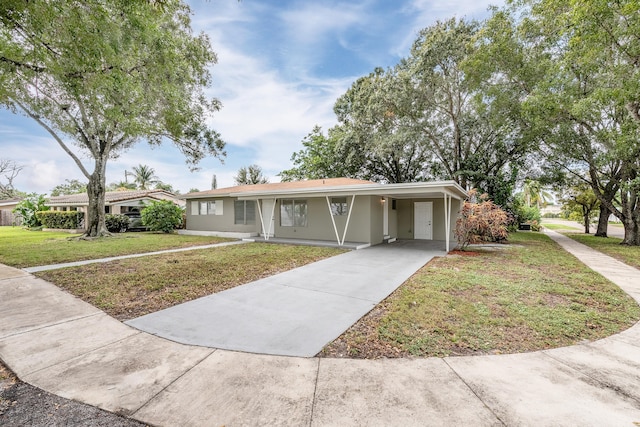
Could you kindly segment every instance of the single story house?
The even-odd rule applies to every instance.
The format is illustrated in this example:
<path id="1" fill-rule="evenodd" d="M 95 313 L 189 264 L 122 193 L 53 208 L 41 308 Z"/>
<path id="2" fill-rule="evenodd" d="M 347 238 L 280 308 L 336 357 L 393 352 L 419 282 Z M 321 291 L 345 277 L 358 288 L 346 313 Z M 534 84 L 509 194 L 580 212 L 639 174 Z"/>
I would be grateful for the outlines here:
<path id="1" fill-rule="evenodd" d="M 373 245 L 397 239 L 420 239 L 445 241 L 449 251 L 457 216 L 467 192 L 453 181 L 386 184 L 347 178 L 326 179 L 238 186 L 186 194 L 180 197 L 186 199 L 186 229 L 179 232 L 186 234 L 214 235 L 239 238 L 262 236 L 267 240 L 272 237 L 288 239 L 335 241 L 338 245 L 344 245 L 345 241 Z"/>
<path id="2" fill-rule="evenodd" d="M 151 201 L 169 200 L 182 207 L 186 206 L 184 201 L 172 193 L 162 190 L 127 190 L 125 191 L 113 191 L 105 193 L 105 213 L 116 214 L 122 214 L 130 212 L 139 212 L 142 207 Z M 85 224 L 89 201 L 87 193 L 76 194 L 50 197 L 45 204 L 53 210 L 62 211 L 77 211 L 85 213 Z"/>

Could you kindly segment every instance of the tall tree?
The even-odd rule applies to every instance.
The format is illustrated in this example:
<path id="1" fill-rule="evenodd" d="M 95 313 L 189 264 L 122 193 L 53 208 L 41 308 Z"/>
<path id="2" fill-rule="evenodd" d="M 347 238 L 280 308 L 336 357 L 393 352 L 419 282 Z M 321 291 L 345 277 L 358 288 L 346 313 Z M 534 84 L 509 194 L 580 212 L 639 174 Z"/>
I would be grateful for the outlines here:
<path id="1" fill-rule="evenodd" d="M 561 196 L 561 201 L 563 204 L 563 208 L 570 211 L 579 211 L 582 218 L 585 234 L 589 234 L 590 230 L 590 224 L 594 214 L 600 206 L 600 202 L 589 185 L 582 181 L 575 181 L 573 185 L 565 188 Z"/>
<path id="2" fill-rule="evenodd" d="M 222 156 L 224 144 L 217 133 L 206 126 L 206 119 L 220 107 L 219 101 L 205 97 L 203 89 L 210 84 L 209 67 L 217 61 L 206 34 L 193 35 L 190 27 L 189 8 L 179 0 L 165 1 L 159 8 L 152 2 L 132 2 L 121 0 L 102 0 L 29 2 L 22 0 L 10 0 L 0 4 L 0 103 L 12 111 L 21 112 L 43 127 L 74 161 L 88 180 L 89 207 L 86 235 L 91 236 L 108 235 L 104 220 L 105 171 L 108 159 L 118 156 L 140 141 L 145 140 L 156 146 L 164 140 L 172 141 L 186 157 L 188 163 L 193 166 L 206 155 Z M 81 162 L 81 155 L 89 154 L 93 162 L 92 172 Z"/>
<path id="3" fill-rule="evenodd" d="M 174 189 L 172 185 L 172 184 L 159 181 L 155 184 L 154 189 L 161 190 L 163 190 L 172 193 L 177 194 L 181 193 L 179 191 Z"/>
<path id="4" fill-rule="evenodd" d="M 520 126 L 517 116 L 519 103 L 518 92 L 486 84 L 478 76 L 476 52 L 478 24 L 452 19 L 426 28 L 420 32 L 411 50 L 411 54 L 394 68 L 387 70 L 377 69 L 368 76 L 360 79 L 337 101 L 334 110 L 345 134 L 340 140 L 355 157 L 362 159 L 362 169 L 371 179 L 392 182 L 418 181 L 433 178 L 454 180 L 464 187 L 476 187 L 489 194 L 496 202 L 503 205 L 508 201 L 517 178 L 533 146 L 521 137 Z"/>
<path id="5" fill-rule="evenodd" d="M 508 23 L 495 33 L 489 44 L 496 50 L 489 63 L 502 65 L 493 75 L 527 88 L 527 94 L 523 98 L 523 110 L 528 122 L 544 143 L 545 153 L 548 159 L 562 166 L 575 176 L 583 179 L 592 189 L 602 206 L 620 219 L 625 227 L 624 244 L 640 246 L 640 122 L 638 113 L 640 94 L 637 75 L 640 71 L 640 24 L 637 18 L 640 12 L 640 3 L 634 0 L 576 2 L 568 0 L 525 0 L 512 3 L 521 9 L 497 12 L 490 22 Z M 502 59 L 522 56 L 529 59 L 526 69 L 535 68 L 538 76 L 532 79 L 513 66 L 517 63 Z M 511 25 L 509 32 L 515 42 L 509 41 L 507 45 L 516 47 L 510 51 L 500 51 L 505 32 L 504 27 Z M 620 195 L 619 203 L 615 202 L 616 193 Z M 582 176 L 581 171 L 586 169 L 589 173 Z"/>
<path id="6" fill-rule="evenodd" d="M 17 196 L 20 193 L 15 189 L 13 181 L 24 167 L 9 159 L 0 159 L 0 199 L 11 199 Z"/>
<path id="7" fill-rule="evenodd" d="M 295 181 L 307 179 L 316 179 L 346 177 L 357 178 L 363 177 L 368 174 L 362 170 L 363 157 L 354 155 L 354 152 L 349 150 L 345 137 L 345 133 L 342 127 L 336 126 L 328 130 L 327 135 L 324 134 L 321 127 L 315 126 L 311 132 L 302 141 L 303 149 L 293 154 L 291 160 L 294 166 L 290 169 L 282 171 L 279 175 L 283 181 Z"/>
<path id="8" fill-rule="evenodd" d="M 153 184 L 161 183 L 159 179 L 155 174 L 155 170 L 147 165 L 138 164 L 140 165 L 132 167 L 133 171 L 129 174 L 134 178 L 134 182 L 137 186 L 137 188 L 143 190 L 150 189 Z"/>
<path id="9" fill-rule="evenodd" d="M 551 194 L 544 189 L 541 184 L 538 180 L 530 179 L 525 179 L 522 189 L 523 196 L 526 204 L 529 208 L 534 206 L 539 209 L 546 205 L 552 198 Z"/>
<path id="10" fill-rule="evenodd" d="M 137 188 L 135 183 L 131 183 L 126 181 L 119 181 L 117 182 L 113 182 L 106 186 L 106 191 L 123 191 L 134 190 Z"/>
<path id="11" fill-rule="evenodd" d="M 257 164 L 253 164 L 246 167 L 241 167 L 238 172 L 234 179 L 236 185 L 242 185 L 265 184 L 269 182 L 269 180 L 263 174 L 261 167 Z"/>
<path id="12" fill-rule="evenodd" d="M 55 186 L 51 191 L 50 196 L 58 196 L 75 194 L 84 193 L 87 191 L 87 182 L 82 182 L 76 179 L 68 180 L 70 179 L 65 179 L 65 183 Z"/>
<path id="13" fill-rule="evenodd" d="M 429 164 L 433 156 L 421 139 L 417 137 L 409 124 L 410 118 L 409 114 L 413 107 L 409 94 L 412 89 L 409 85 L 405 75 L 397 68 L 386 70 L 378 68 L 368 75 L 357 80 L 346 93 L 337 100 L 334 109 L 342 131 L 338 147 L 339 151 L 348 153 L 347 158 L 354 160 L 361 170 L 358 175 L 371 180 L 394 183 L 420 181 L 427 178 Z M 343 158 L 335 158 L 338 164 L 343 162 Z"/>

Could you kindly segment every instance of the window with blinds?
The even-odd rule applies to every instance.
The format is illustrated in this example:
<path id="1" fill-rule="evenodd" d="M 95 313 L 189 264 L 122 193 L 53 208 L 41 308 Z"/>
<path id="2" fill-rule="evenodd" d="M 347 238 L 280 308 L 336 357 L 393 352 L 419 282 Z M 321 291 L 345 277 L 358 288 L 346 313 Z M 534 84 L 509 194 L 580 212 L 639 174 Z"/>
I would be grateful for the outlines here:
<path id="1" fill-rule="evenodd" d="M 255 224 L 256 218 L 256 205 L 255 201 L 238 201 L 238 200 L 234 202 L 234 224 L 241 224 L 245 225 L 250 224 Z"/>

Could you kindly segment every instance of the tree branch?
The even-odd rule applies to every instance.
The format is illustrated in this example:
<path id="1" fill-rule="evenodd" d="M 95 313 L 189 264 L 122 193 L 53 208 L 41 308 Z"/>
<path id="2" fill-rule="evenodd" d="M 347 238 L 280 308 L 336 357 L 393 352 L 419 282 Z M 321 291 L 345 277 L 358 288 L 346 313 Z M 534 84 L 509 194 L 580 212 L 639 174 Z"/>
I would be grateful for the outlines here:
<path id="1" fill-rule="evenodd" d="M 23 110 L 27 115 L 33 119 L 45 129 L 58 143 L 67 154 L 72 157 L 74 161 L 80 169 L 83 174 L 89 179 L 91 178 L 91 175 L 86 169 L 80 160 L 67 146 L 55 132 L 54 130 L 41 120 L 39 116 L 30 111 L 19 101 L 13 98 L 10 98 L 12 102 L 13 102 Z"/>

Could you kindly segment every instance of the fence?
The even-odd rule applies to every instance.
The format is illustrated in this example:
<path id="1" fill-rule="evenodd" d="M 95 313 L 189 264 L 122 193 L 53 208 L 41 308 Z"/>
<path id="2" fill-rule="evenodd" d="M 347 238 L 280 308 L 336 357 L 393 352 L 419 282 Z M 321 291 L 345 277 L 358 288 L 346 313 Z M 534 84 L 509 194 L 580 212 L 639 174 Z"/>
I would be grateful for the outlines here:
<path id="1" fill-rule="evenodd" d="M 0 210 L 0 226 L 4 226 L 21 225 L 21 218 L 15 215 L 12 211 L 8 210 Z"/>

